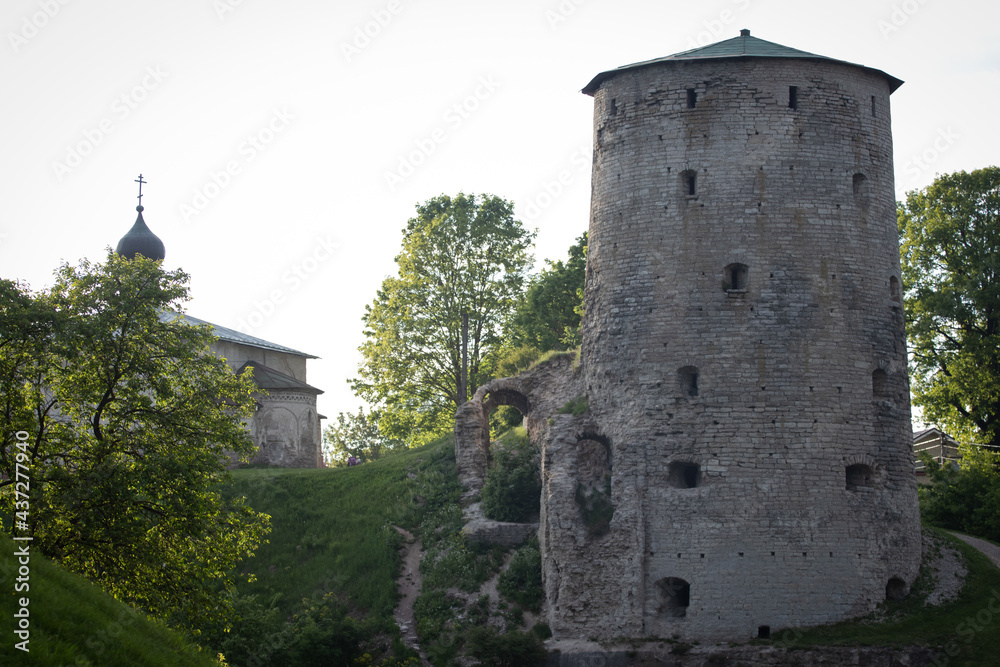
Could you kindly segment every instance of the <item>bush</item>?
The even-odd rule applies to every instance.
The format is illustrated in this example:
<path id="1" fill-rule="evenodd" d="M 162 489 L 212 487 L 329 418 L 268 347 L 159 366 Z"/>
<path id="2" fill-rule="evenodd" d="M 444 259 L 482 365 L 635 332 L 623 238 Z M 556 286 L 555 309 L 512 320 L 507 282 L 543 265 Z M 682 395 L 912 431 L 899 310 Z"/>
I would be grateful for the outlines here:
<path id="1" fill-rule="evenodd" d="M 938 527 L 961 532 L 1000 543 L 1000 475 L 993 462 L 977 459 L 974 453 L 970 452 L 963 460 L 963 468 L 959 469 L 949 465 L 942 466 L 926 455 L 921 457 L 934 485 L 919 488 L 921 516 L 928 523 Z"/>
<path id="2" fill-rule="evenodd" d="M 513 631 L 501 634 L 494 626 L 476 626 L 467 633 L 466 644 L 469 654 L 478 659 L 482 665 L 492 667 L 527 667 L 533 665 L 540 665 L 547 655 L 542 642 L 534 632 Z"/>
<path id="3" fill-rule="evenodd" d="M 529 610 L 536 612 L 540 610 L 544 595 L 542 586 L 541 559 L 537 540 L 531 540 L 515 553 L 507 570 L 499 576 L 497 588 L 501 595 Z"/>
<path id="4" fill-rule="evenodd" d="M 539 467 L 540 463 L 538 449 L 529 442 L 522 429 L 514 429 L 499 440 L 494 446 L 493 462 L 489 470 L 481 493 L 482 505 L 485 517 L 497 521 L 520 522 L 528 521 L 540 511 L 541 480 Z"/>

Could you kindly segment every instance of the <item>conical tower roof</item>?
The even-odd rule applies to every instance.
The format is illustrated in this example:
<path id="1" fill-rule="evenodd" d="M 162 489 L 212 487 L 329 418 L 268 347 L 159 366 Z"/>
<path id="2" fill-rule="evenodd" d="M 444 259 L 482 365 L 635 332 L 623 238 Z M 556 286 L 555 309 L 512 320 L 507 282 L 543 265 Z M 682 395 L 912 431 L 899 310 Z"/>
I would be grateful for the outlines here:
<path id="1" fill-rule="evenodd" d="M 592 96 L 599 88 L 602 82 L 624 71 L 668 62 L 716 59 L 776 58 L 793 58 L 833 62 L 851 66 L 877 73 L 885 77 L 889 83 L 890 93 L 895 91 L 904 82 L 884 72 L 860 65 L 791 48 L 751 36 L 749 30 L 743 29 L 737 37 L 664 57 L 623 66 L 616 69 L 600 73 L 583 88 L 582 92 Z"/>
<path id="2" fill-rule="evenodd" d="M 155 260 L 163 260 L 165 256 L 165 248 L 162 240 L 149 229 L 142 216 L 143 206 L 136 206 L 138 213 L 137 219 L 132 227 L 120 240 L 116 248 L 116 253 L 127 258 L 131 258 L 138 255 Z"/>

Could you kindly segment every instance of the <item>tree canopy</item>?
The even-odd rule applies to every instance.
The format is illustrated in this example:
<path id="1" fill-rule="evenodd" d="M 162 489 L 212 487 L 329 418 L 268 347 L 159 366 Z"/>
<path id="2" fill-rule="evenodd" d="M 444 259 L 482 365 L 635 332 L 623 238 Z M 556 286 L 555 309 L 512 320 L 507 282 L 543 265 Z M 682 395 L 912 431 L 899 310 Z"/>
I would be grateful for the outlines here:
<path id="1" fill-rule="evenodd" d="M 570 349 L 579 345 L 579 327 L 581 322 L 586 263 L 587 235 L 585 231 L 569 249 L 567 262 L 546 260 L 547 267 L 532 279 L 514 314 L 511 330 L 511 342 L 514 347 L 529 346 L 541 352 Z"/>
<path id="2" fill-rule="evenodd" d="M 252 553 L 268 530 L 268 518 L 237 502 L 224 502 L 216 489 L 227 476 L 228 451 L 246 457 L 254 448 L 242 421 L 252 415 L 255 388 L 249 375 L 236 377 L 223 360 L 208 353 L 212 330 L 159 317 L 187 299 L 186 273 L 163 271 L 157 262 L 141 258 L 127 260 L 109 251 L 105 264 L 62 265 L 52 288 L 37 294 L 12 281 L 0 280 L 0 418 L 2 429 L 0 503 L 6 529 L 33 535 L 32 547 L 100 584 L 117 598 L 188 627 L 226 615 L 217 587 L 231 584 L 235 563 Z M 29 484 L 14 488 L 26 474 Z"/>
<path id="3" fill-rule="evenodd" d="M 898 205 L 898 222 L 901 241 L 902 271 L 914 403 L 923 408 L 925 420 L 937 423 L 962 440 L 1000 446 L 1000 168 L 990 167 L 967 173 L 963 171 L 941 176 L 925 189 L 909 192 L 905 202 Z"/>
<path id="4" fill-rule="evenodd" d="M 360 348 L 364 359 L 352 384 L 356 393 L 381 411 L 380 427 L 383 434 L 422 443 L 451 428 L 455 408 L 465 402 L 480 384 L 491 378 L 491 356 L 502 346 L 504 330 L 532 263 L 530 249 L 534 236 L 513 215 L 513 203 L 492 195 L 459 194 L 453 198 L 443 194 L 417 206 L 417 215 L 406 224 L 400 253 L 396 257 L 398 275 L 386 278 L 363 318 L 366 340 Z"/>
<path id="5" fill-rule="evenodd" d="M 328 425 L 324 432 L 324 443 L 329 456 L 328 461 L 334 466 L 346 466 L 353 456 L 360 464 L 376 460 L 390 451 L 406 448 L 406 443 L 401 439 L 383 436 L 378 426 L 380 415 L 376 410 L 366 415 L 362 406 L 357 413 L 339 413 L 334 424 Z"/>

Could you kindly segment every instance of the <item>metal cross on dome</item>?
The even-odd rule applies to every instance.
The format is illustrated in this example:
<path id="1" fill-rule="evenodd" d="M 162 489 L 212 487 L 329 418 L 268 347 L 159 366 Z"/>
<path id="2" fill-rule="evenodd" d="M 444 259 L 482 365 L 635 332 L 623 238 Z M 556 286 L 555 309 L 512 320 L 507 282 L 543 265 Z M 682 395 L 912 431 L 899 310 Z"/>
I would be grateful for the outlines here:
<path id="1" fill-rule="evenodd" d="M 148 183 L 142 179 L 144 178 L 140 172 L 139 178 L 134 181 L 139 183 L 139 193 L 138 197 L 139 201 L 139 206 L 141 206 L 142 190 L 142 184 Z"/>

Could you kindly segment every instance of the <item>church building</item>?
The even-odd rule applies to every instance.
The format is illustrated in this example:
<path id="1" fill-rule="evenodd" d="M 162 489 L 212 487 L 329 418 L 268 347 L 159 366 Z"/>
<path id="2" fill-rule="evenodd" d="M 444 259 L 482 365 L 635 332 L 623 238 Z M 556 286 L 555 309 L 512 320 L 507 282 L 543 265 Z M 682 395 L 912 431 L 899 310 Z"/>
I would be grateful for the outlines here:
<path id="1" fill-rule="evenodd" d="M 307 361 L 315 356 L 181 313 L 163 312 L 160 319 L 165 322 L 179 319 L 189 325 L 206 325 L 212 328 L 217 339 L 210 347 L 211 353 L 223 358 L 237 375 L 249 370 L 257 386 L 263 390 L 256 397 L 257 409 L 247 426 L 257 449 L 250 463 L 293 468 L 323 468 L 321 423 L 316 404 L 317 396 L 323 392 L 307 383 Z M 164 260 L 165 245 L 148 227 L 143 218 L 144 207 L 139 203 L 137 218 L 133 226 L 117 244 L 116 253 L 127 258 L 138 255 L 155 260 Z M 140 174 L 140 199 L 143 181 Z"/>

